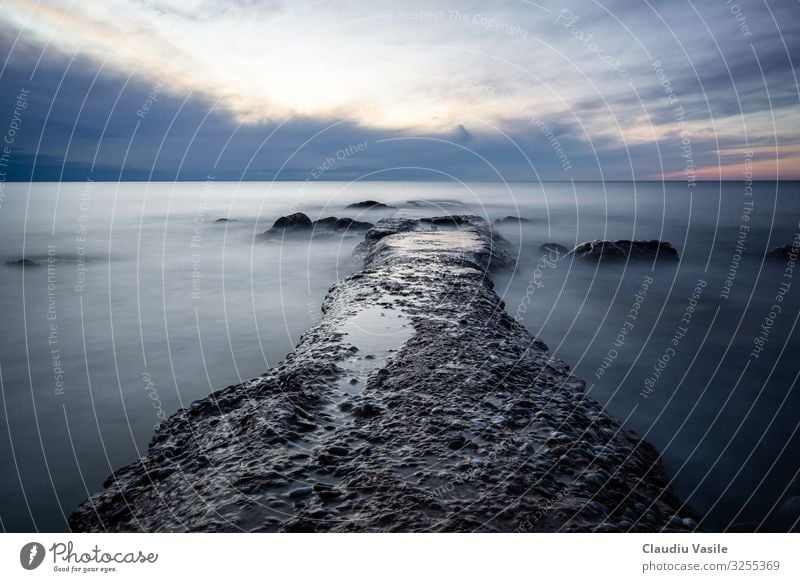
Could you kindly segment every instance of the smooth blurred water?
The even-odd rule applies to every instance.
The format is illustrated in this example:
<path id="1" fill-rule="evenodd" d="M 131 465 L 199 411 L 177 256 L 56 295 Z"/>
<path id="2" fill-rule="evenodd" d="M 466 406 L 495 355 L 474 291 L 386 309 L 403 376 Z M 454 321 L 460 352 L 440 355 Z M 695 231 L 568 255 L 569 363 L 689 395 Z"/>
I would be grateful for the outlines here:
<path id="1" fill-rule="evenodd" d="M 66 530 L 65 516 L 116 467 L 132 462 L 142 453 L 159 419 L 216 389 L 257 376 L 282 358 L 319 315 L 319 306 L 330 284 L 358 268 L 350 253 L 360 239 L 315 237 L 311 242 L 266 242 L 255 237 L 281 215 L 302 210 L 312 217 L 349 216 L 374 222 L 385 213 L 344 211 L 344 205 L 369 198 L 408 208 L 408 200 L 427 200 L 450 212 L 455 201 L 490 219 L 519 214 L 532 222 L 498 227 L 512 243 L 518 260 L 515 272 L 494 275 L 507 309 L 588 381 L 591 396 L 607 405 L 610 412 L 659 448 L 678 492 L 708 518 L 704 527 L 721 530 L 735 523 L 761 523 L 784 498 L 800 494 L 797 428 L 800 408 L 797 324 L 800 284 L 791 285 L 772 324 L 764 351 L 752 358 L 753 340 L 776 300 L 786 264 L 762 262 L 764 249 L 791 243 L 800 228 L 800 183 L 755 183 L 752 214 L 745 209 L 744 183 L 700 183 L 692 191 L 683 183 L 547 183 L 543 184 L 345 183 L 121 183 L 9 184 L 0 208 L 0 260 L 39 259 L 38 267 L 0 264 L 2 410 L 0 421 L 0 520 L 5 531 Z M 542 262 L 541 243 L 555 241 L 568 247 L 596 238 L 658 238 L 675 244 L 683 258 L 678 265 L 589 265 L 560 260 L 553 267 Z M 750 227 L 728 299 L 720 297 L 742 223 Z M 621 345 L 616 340 L 645 277 L 653 278 L 638 315 Z M 681 325 L 686 328 L 650 393 L 643 397 L 645 383 Z M 706 282 L 689 325 L 680 323 L 698 281 Z M 237 222 L 214 223 L 223 216 Z"/>

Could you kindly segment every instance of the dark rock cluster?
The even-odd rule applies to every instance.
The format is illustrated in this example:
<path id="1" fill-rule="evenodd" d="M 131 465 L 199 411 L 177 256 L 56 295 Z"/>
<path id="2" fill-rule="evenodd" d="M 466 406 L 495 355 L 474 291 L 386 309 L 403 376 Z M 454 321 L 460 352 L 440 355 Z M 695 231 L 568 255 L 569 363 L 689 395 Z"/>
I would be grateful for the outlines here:
<path id="1" fill-rule="evenodd" d="M 324 301 L 322 319 L 302 337 L 292 354 L 259 378 L 214 393 L 171 416 L 157 431 L 144 458 L 113 473 L 99 492 L 80 505 L 69 518 L 73 531 L 474 532 L 585 531 L 688 531 L 697 527 L 697 516 L 673 494 L 656 450 L 614 421 L 585 392 L 585 383 L 507 314 L 490 278 L 491 268 L 509 265 L 504 245 L 485 221 L 469 215 L 433 221 L 387 218 L 368 231 L 358 251 L 364 258 L 364 269 L 332 285 Z"/>
<path id="2" fill-rule="evenodd" d="M 328 217 L 313 221 L 306 215 L 302 213 L 295 213 L 287 216 L 283 216 L 276 220 L 271 228 L 262 234 L 267 239 L 279 239 L 300 235 L 304 236 L 334 234 L 360 234 L 372 228 L 372 223 L 359 221 L 349 218 Z"/>

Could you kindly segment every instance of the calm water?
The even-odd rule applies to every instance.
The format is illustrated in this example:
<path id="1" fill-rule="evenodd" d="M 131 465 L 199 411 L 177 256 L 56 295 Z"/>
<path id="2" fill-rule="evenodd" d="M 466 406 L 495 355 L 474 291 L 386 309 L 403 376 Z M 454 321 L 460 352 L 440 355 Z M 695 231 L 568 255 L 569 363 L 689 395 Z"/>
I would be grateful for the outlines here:
<path id="1" fill-rule="evenodd" d="M 752 211 L 746 206 L 744 183 L 702 184 L 690 192 L 683 183 L 476 184 L 324 183 L 91 183 L 7 185 L 0 209 L 0 278 L 2 405 L 0 425 L 0 522 L 5 531 L 64 530 L 69 511 L 100 485 L 113 468 L 131 462 L 142 453 L 159 419 L 218 388 L 257 376 L 282 358 L 319 315 L 320 302 L 331 283 L 358 268 L 351 256 L 357 237 L 271 244 L 254 238 L 282 214 L 302 210 L 313 217 L 358 215 L 341 209 L 348 203 L 371 198 L 403 207 L 408 200 L 429 200 L 447 210 L 455 201 L 490 219 L 519 214 L 533 222 L 500 227 L 518 254 L 516 271 L 494 277 L 509 310 L 587 380 L 591 395 L 660 449 L 677 491 L 705 515 L 708 529 L 780 521 L 774 509 L 789 497 L 800 495 L 798 354 L 800 283 L 784 276 L 784 264 L 762 262 L 763 250 L 792 241 L 800 229 L 800 183 L 756 183 Z M 568 247 L 595 238 L 661 238 L 677 246 L 683 259 L 676 266 L 597 266 L 543 261 L 539 244 L 556 241 Z M 752 352 L 766 319 L 769 335 L 758 357 Z M 4 263 L 24 256 L 39 263 L 25 268 Z M 738 239 L 745 250 L 730 276 Z M 374 213 L 359 217 L 372 222 L 382 215 Z M 223 216 L 237 222 L 216 223 Z"/>

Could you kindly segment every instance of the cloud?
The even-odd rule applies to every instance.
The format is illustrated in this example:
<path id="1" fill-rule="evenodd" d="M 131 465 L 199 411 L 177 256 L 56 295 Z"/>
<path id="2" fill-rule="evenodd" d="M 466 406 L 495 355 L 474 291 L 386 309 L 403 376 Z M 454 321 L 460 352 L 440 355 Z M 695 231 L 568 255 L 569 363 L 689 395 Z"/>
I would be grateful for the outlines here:
<path id="1" fill-rule="evenodd" d="M 800 112 L 796 64 L 800 54 L 800 28 L 790 6 L 743 5 L 738 15 L 724 2 L 698 6 L 686 2 L 532 4 L 513 0 L 487 5 L 478 1 L 442 2 L 360 2 L 326 1 L 309 3 L 185 0 L 114 0 L 74 3 L 52 0 L 33 3 L 11 0 L 0 14 L 0 32 L 9 44 L 3 79 L 30 77 L 52 101 L 39 107 L 45 128 L 44 154 L 59 156 L 69 147 L 70 155 L 93 160 L 99 151 L 109 164 L 120 163 L 132 132 L 140 147 L 129 152 L 141 164 L 164 164 L 163 151 L 185 158 L 186 149 L 204 142 L 207 151 L 241 149 L 271 134 L 264 149 L 275 159 L 264 163 L 259 175 L 266 176 L 281 166 L 273 160 L 318 147 L 326 138 L 310 136 L 334 123 L 337 127 L 324 133 L 340 143 L 363 139 L 435 137 L 448 145 L 445 152 L 433 141 L 416 143 L 417 152 L 395 145 L 372 149 L 373 160 L 356 168 L 423 163 L 419 150 L 449 171 L 469 162 L 458 145 L 482 152 L 515 175 L 532 176 L 529 157 L 548 177 L 626 177 L 680 174 L 681 133 L 689 132 L 695 155 L 711 168 L 736 162 L 719 151 L 747 145 L 773 146 L 773 158 L 793 159 L 779 151 L 798 141 L 794 121 Z M 158 103 L 140 120 L 135 113 L 155 87 Z M 552 139 L 565 151 L 575 172 L 565 176 Z M 678 103 L 672 102 L 652 64 L 657 60 Z M 546 137 L 533 120 L 545 123 L 553 138 Z M 303 172 L 296 154 L 292 172 Z M 514 170 L 501 154 L 521 165 Z M 198 167 L 205 155 L 192 157 Z M 160 143 L 162 157 L 154 158 Z"/>

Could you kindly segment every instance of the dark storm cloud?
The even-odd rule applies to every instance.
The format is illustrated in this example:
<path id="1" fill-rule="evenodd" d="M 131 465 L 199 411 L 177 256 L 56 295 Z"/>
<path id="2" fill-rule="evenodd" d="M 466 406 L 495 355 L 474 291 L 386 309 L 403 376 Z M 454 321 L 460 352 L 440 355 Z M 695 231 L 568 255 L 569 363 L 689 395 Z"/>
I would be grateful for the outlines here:
<path id="1" fill-rule="evenodd" d="M 659 60 L 688 122 L 693 123 L 692 145 L 696 164 L 719 165 L 719 151 L 744 145 L 791 145 L 799 142 L 797 129 L 784 121 L 800 111 L 796 76 L 800 49 L 800 26 L 796 5 L 744 3 L 734 11 L 732 2 L 709 3 L 667 2 L 610 2 L 604 10 L 599 4 L 579 2 L 564 6 L 577 19 L 571 27 L 558 20 L 561 6 L 551 5 L 548 13 L 513 1 L 497 6 L 500 20 L 518 26 L 537 41 L 519 47 L 520 59 L 534 53 L 536 84 L 527 70 L 515 70 L 494 59 L 474 60 L 472 85 L 457 95 L 478 103 L 508 95 L 515 100 L 501 105 L 501 118 L 474 119 L 474 114 L 438 130 L 368 127 L 358 120 L 318 115 L 244 123 L 211 93 L 191 93 L 144 69 L 126 74 L 99 59 L 57 51 L 23 34 L 11 50 L 18 32 L 11 26 L 0 29 L 0 50 L 9 57 L 0 86 L 0 105 L 10 113 L 21 88 L 31 93 L 15 143 L 9 179 L 204 179 L 208 174 L 220 179 L 356 179 L 368 174 L 374 178 L 526 180 L 541 179 L 629 179 L 679 171 L 682 167 L 678 120 L 651 63 Z M 511 40 L 472 23 L 443 32 L 448 44 L 483 41 L 485 47 L 503 47 Z M 184 16 L 206 21 L 223 13 L 255 10 L 250 2 L 238 2 Z M 399 22 L 411 45 L 420 25 L 437 27 L 436 23 Z M 560 109 L 523 105 L 554 95 L 561 99 Z M 612 55 L 625 65 L 625 76 L 606 65 L 600 55 Z M 368 144 L 364 150 L 336 160 L 337 152 L 359 142 Z M 311 172 L 333 156 L 336 162 L 315 177 Z M 258 7 L 265 14 L 280 9 L 279 3 Z M 396 21 L 383 19 L 380 26 L 397 26 Z M 546 47 L 554 48 L 567 57 L 566 62 Z M 576 32 L 593 35 L 593 45 Z"/>
<path id="2" fill-rule="evenodd" d="M 170 95 L 158 79 L 149 84 L 137 77 L 125 78 L 84 59 L 44 58 L 31 77 L 35 60 L 14 60 L 5 71 L 0 100 L 7 107 L 11 106 L 20 87 L 30 89 L 30 102 L 15 149 L 9 180 L 82 180 L 90 177 L 96 180 L 143 180 L 204 179 L 208 174 L 225 180 L 257 179 L 356 179 L 372 173 L 372 179 L 426 179 L 495 180 L 536 179 L 536 171 L 548 178 L 567 179 L 544 136 L 532 125 L 510 127 L 511 140 L 458 125 L 448 134 L 433 136 L 369 129 L 342 120 L 292 119 L 282 124 L 243 124 L 202 96 L 181 98 Z M 552 120 L 552 130 L 575 155 L 587 156 L 591 149 L 570 134 L 579 133 L 575 127 L 561 120 Z M 317 178 L 310 171 L 346 147 L 363 142 L 368 146 L 361 156 L 348 155 Z M 520 150 L 535 161 L 533 170 Z M 587 169 L 586 177 L 597 176 Z"/>

